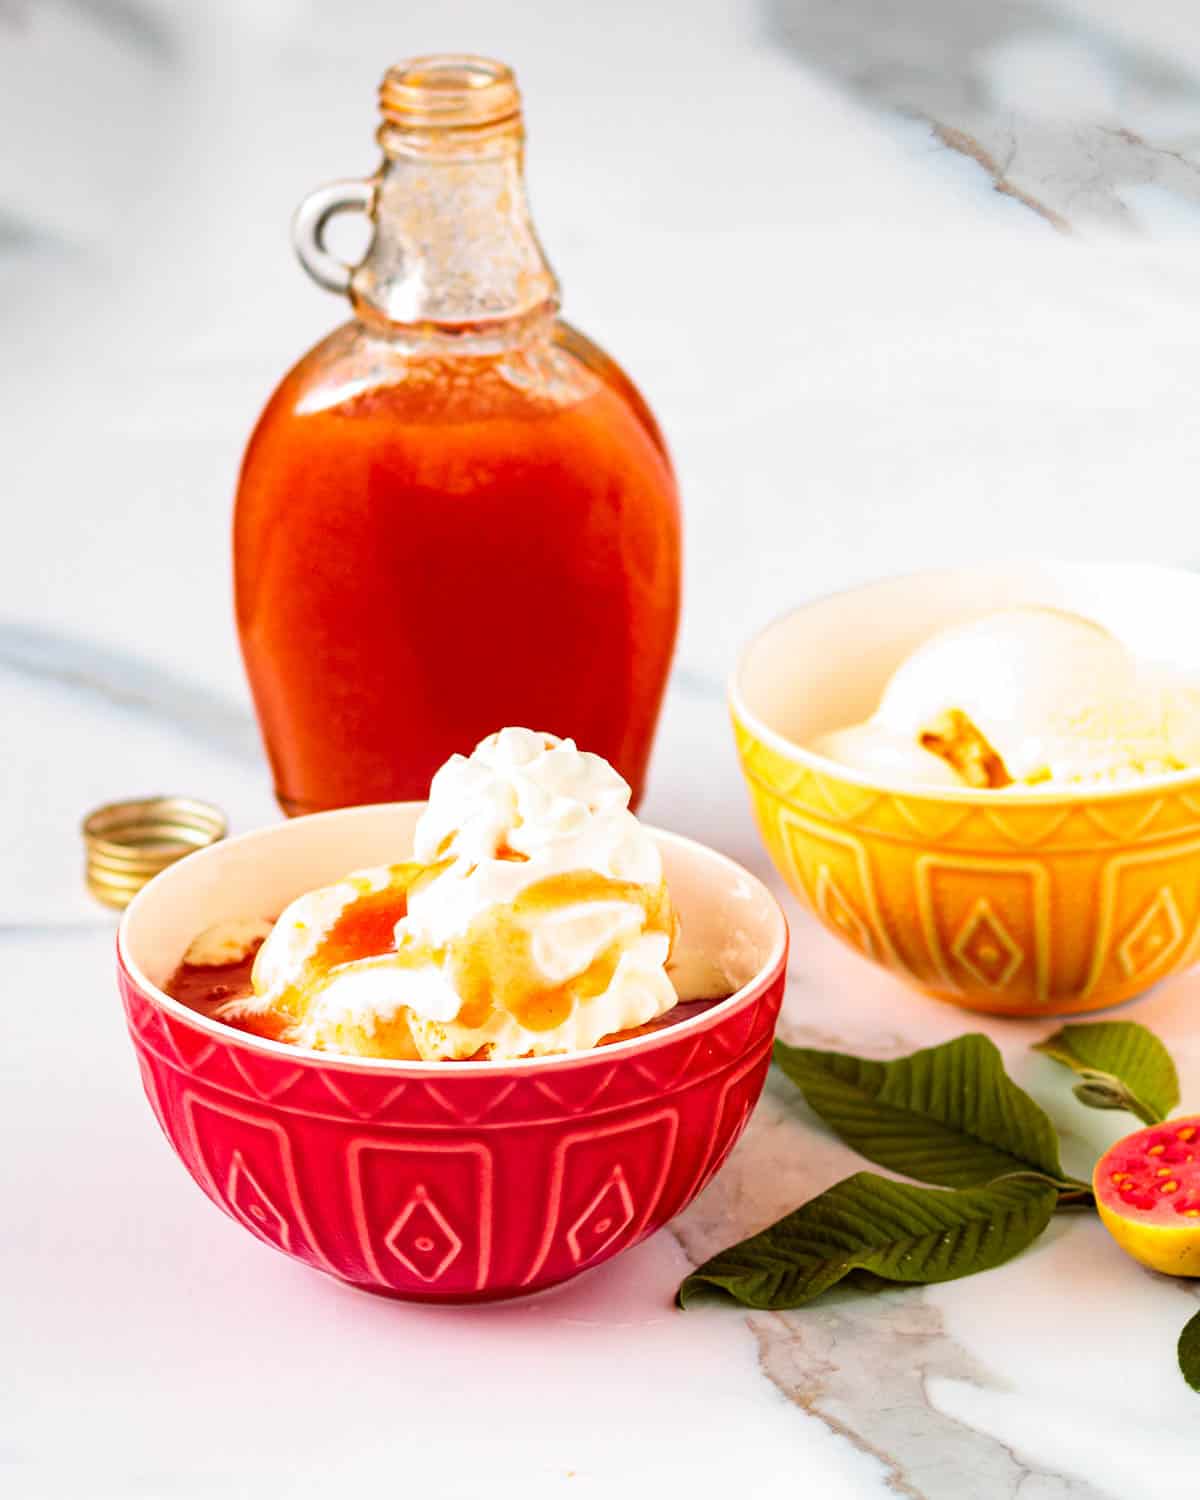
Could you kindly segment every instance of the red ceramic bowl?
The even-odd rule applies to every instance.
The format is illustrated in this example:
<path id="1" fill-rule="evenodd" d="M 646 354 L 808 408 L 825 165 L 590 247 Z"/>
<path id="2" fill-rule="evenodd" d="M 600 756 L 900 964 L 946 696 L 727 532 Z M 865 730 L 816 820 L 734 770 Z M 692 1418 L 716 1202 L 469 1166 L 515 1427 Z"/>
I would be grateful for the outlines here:
<path id="1" fill-rule="evenodd" d="M 584 1054 L 504 1063 L 439 1064 L 344 1058 L 251 1037 L 191 1012 L 160 989 L 194 935 L 219 919 L 280 911 L 295 896 L 355 869 L 405 857 L 421 804 L 396 804 L 313 815 L 233 839 L 191 856 L 157 876 L 126 910 L 118 938 L 119 984 L 148 1099 L 170 1143 L 206 1194 L 259 1239 L 317 1269 L 376 1293 L 427 1300 L 487 1300 L 523 1294 L 564 1281 L 645 1238 L 687 1206 L 725 1160 L 762 1090 L 785 979 L 787 928 L 777 902 L 760 882 L 727 858 L 678 836 L 656 832 L 686 941 L 716 956 L 743 985 L 728 1000 L 674 1027 Z"/>

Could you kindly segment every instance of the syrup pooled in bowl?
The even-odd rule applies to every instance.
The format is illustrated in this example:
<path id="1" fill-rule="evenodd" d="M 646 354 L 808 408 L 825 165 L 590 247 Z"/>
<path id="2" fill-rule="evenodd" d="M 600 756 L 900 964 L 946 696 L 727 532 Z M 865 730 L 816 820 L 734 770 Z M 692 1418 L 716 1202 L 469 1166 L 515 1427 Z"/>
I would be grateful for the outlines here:
<path id="1" fill-rule="evenodd" d="M 224 965 L 205 965 L 181 962 L 164 985 L 168 995 L 199 1014 L 249 1034 L 275 1041 L 285 1040 L 286 1019 L 273 1012 L 222 1015 L 223 1008 L 254 996 L 251 978 L 255 958 L 262 943 L 258 939 L 242 959 Z M 681 999 L 671 1011 L 641 1026 L 612 1034 L 602 1039 L 599 1045 L 604 1046 L 657 1032 L 691 1019 L 722 1003 L 732 991 L 694 1000 Z M 364 915 L 359 933 L 364 937 L 373 926 L 376 930 L 383 919 L 383 902 L 374 913 Z M 386 953 L 391 934 L 389 930 L 383 944 L 373 951 Z M 478 1055 L 465 1061 L 486 1061 Z M 355 924 L 351 923 L 343 933 L 343 939 Z M 365 957 L 368 950 L 359 950 Z"/>

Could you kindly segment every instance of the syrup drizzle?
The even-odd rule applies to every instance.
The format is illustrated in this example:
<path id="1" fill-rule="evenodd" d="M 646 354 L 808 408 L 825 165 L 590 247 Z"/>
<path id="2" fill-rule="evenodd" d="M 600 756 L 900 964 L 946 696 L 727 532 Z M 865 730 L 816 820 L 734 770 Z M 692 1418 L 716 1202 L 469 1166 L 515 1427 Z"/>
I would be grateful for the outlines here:
<path id="1" fill-rule="evenodd" d="M 490 907 L 473 920 L 464 935 L 443 949 L 404 937 L 397 946 L 395 928 L 407 913 L 412 893 L 447 870 L 453 861 L 444 858 L 431 865 L 409 862 L 392 866 L 384 889 L 357 880 L 358 894 L 344 906 L 307 959 L 295 981 L 268 1013 L 216 1017 L 242 1030 L 284 1041 L 337 973 L 350 964 L 396 972 L 437 965 L 445 968 L 463 1003 L 457 1021 L 467 1027 L 482 1027 L 497 1009 L 508 1013 L 528 1032 L 552 1031 L 568 1019 L 576 1005 L 602 993 L 610 984 L 626 945 L 624 934 L 608 945 L 584 972 L 558 984 L 547 984 L 533 958 L 534 937 L 545 919 L 574 907 L 600 902 L 634 906 L 642 911 L 645 932 L 663 932 L 674 942 L 676 922 L 665 884 L 654 889 L 583 870 L 551 875 L 524 888 L 511 903 Z M 251 997 L 254 953 L 237 964 L 214 967 L 181 964 L 167 985 L 169 994 L 210 1017 L 232 1001 Z M 395 1022 L 381 1022 L 371 1035 L 358 1026 L 338 1027 L 323 1044 L 330 1049 L 401 1058 L 417 1056 L 402 1005 Z M 646 1033 L 687 1018 L 719 1001 L 707 1000 L 681 1004 L 647 1025 L 603 1039 L 607 1043 Z M 497 857 L 521 859 L 519 852 L 501 849 Z"/>

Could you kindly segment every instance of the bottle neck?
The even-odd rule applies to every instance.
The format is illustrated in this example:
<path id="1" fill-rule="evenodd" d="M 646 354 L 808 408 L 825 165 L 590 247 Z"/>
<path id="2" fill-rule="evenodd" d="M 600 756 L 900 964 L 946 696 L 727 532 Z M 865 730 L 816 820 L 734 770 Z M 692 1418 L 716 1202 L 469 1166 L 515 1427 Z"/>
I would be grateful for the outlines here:
<path id="1" fill-rule="evenodd" d="M 385 155 L 377 176 L 373 210 L 374 232 L 369 251 L 353 275 L 349 294 L 361 320 L 379 331 L 434 340 L 500 346 L 523 340 L 530 326 L 551 322 L 559 306 L 559 287 L 533 229 L 525 191 L 520 116 L 493 128 L 475 132 L 397 129 L 385 123 L 379 134 Z"/>

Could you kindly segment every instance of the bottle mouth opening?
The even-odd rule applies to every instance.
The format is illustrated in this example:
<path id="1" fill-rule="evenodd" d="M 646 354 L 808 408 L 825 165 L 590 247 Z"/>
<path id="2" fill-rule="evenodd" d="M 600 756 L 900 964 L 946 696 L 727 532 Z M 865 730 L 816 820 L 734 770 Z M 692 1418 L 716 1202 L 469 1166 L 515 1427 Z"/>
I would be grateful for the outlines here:
<path id="1" fill-rule="evenodd" d="M 501 62 L 465 54 L 440 54 L 409 59 L 390 68 L 381 83 L 379 95 L 380 108 L 387 124 L 401 129 L 473 130 L 492 126 L 521 117 L 521 100 L 513 72 Z"/>

